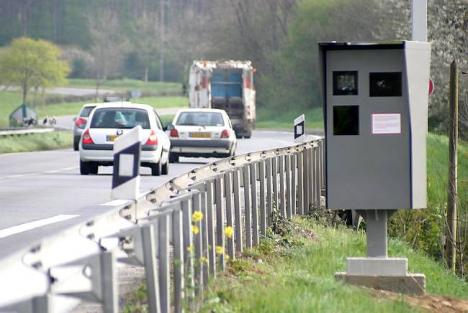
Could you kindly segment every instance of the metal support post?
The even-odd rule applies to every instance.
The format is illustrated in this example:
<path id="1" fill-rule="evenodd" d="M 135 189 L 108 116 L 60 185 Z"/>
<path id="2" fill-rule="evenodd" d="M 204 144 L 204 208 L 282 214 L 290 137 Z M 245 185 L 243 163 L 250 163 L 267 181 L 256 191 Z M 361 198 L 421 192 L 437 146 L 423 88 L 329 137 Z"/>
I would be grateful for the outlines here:
<path id="1" fill-rule="evenodd" d="M 258 245 L 259 241 L 258 217 L 258 213 L 257 192 L 257 163 L 251 163 L 250 166 L 251 193 L 251 214 L 252 220 L 251 218 L 252 230 L 252 243 L 254 246 Z"/>
<path id="2" fill-rule="evenodd" d="M 155 230 L 154 232 L 155 225 L 149 224 L 141 227 L 141 232 L 143 249 L 143 255 L 144 261 L 148 303 L 149 311 L 157 313 L 162 312 L 160 311 L 159 292 L 159 286 L 156 257 L 156 245 Z"/>
<path id="3" fill-rule="evenodd" d="M 247 248 L 252 248 L 252 233 L 251 212 L 252 208 L 250 198 L 251 194 L 250 185 L 250 169 L 248 164 L 243 166 L 243 174 L 244 196 L 244 204 L 245 226 L 245 236 L 246 234 L 245 243 Z"/>

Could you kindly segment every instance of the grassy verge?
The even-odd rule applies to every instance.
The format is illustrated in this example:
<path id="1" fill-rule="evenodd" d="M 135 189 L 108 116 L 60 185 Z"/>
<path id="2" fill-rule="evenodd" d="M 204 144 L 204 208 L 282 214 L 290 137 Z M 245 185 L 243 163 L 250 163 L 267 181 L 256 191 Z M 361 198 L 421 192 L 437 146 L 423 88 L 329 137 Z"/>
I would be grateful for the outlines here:
<path id="1" fill-rule="evenodd" d="M 229 271 L 211 284 L 201 312 L 367 312 L 419 312 L 419 310 L 409 306 L 402 298 L 395 300 L 378 299 L 370 290 L 349 286 L 334 280 L 334 272 L 345 270 L 345 257 L 350 256 L 365 256 L 365 237 L 363 233 L 341 228 L 324 227 L 304 218 L 297 218 L 293 224 L 291 234 L 281 237 L 270 234 L 256 249 L 247 252 L 243 258 L 231 262 Z M 398 241 L 391 239 L 389 253 L 393 256 L 405 256 L 409 258 L 410 271 L 425 273 L 427 278 L 427 289 L 430 294 L 462 298 L 468 298 L 468 284 L 447 273 L 442 267 Z"/>
<path id="2" fill-rule="evenodd" d="M 54 116 L 73 115 L 77 114 L 83 105 L 94 101 L 83 102 L 82 100 L 78 102 L 69 102 L 55 103 L 32 106 L 32 107 L 37 113 L 39 117 L 50 116 Z M 19 93 L 20 92 L 0 91 L 0 127 L 7 127 L 9 123 L 8 119 L 10 114 L 21 104 L 21 97 Z M 188 102 L 187 97 L 177 96 L 162 96 L 160 97 L 144 97 L 132 100 L 134 103 L 148 104 L 156 108 L 181 107 L 186 107 Z"/>
<path id="3" fill-rule="evenodd" d="M 270 231 L 257 248 L 245 251 L 242 258 L 229 261 L 227 271 L 218 275 L 217 279 L 211 282 L 205 294 L 205 299 L 201 306 L 201 312 L 316 312 L 365 312 L 385 312 L 400 313 L 425 311 L 410 306 L 400 295 L 389 299 L 377 297 L 375 291 L 343 284 L 334 280 L 334 272 L 345 270 L 345 261 L 347 256 L 365 256 L 365 236 L 363 232 L 357 232 L 340 226 L 336 228 L 323 225 L 310 219 L 296 217 L 292 223 L 282 222 L 281 229 L 286 233 L 281 236 L 274 234 Z M 427 278 L 427 292 L 436 296 L 447 296 L 456 299 L 468 299 L 468 284 L 447 272 L 437 263 L 410 248 L 399 240 L 389 240 L 389 255 L 394 256 L 406 256 L 409 260 L 410 271 L 424 273 Z M 128 299 L 125 312 L 144 312 L 146 302 L 144 285 Z"/>
<path id="4" fill-rule="evenodd" d="M 64 148 L 70 148 L 72 145 L 72 133 L 68 131 L 57 131 L 49 133 L 36 134 L 21 136 L 4 137 L 0 137 L 0 153 L 5 153 L 24 152 L 46 150 L 50 150 Z"/>
<path id="5" fill-rule="evenodd" d="M 147 92 L 161 94 L 174 94 L 181 93 L 182 89 L 182 85 L 180 83 L 170 82 L 155 82 L 151 81 L 146 83 L 144 81 L 131 79 L 119 79 L 117 80 L 109 80 L 105 82 L 101 87 L 103 89 L 109 89 L 113 90 L 120 91 L 138 90 L 142 92 Z M 69 79 L 68 82 L 69 82 L 67 87 L 86 88 L 95 88 L 95 80 L 91 79 Z"/>
<path id="6" fill-rule="evenodd" d="M 427 190 L 428 208 L 423 210 L 401 210 L 390 219 L 389 233 L 394 236 L 398 236 L 411 244 L 413 248 L 423 251 L 442 262 L 444 245 L 441 238 L 445 231 L 445 226 L 447 198 L 448 154 L 448 137 L 434 134 L 429 134 L 427 141 Z M 465 248 L 465 252 L 468 247 L 468 174 L 468 145 L 460 140 L 458 154 L 458 214 L 460 222 L 460 234 L 462 237 L 458 239 Z M 468 271 L 468 263 L 465 256 L 465 272 Z"/>
<path id="7" fill-rule="evenodd" d="M 303 110 L 292 108 L 286 112 L 278 112 L 275 110 L 269 108 L 259 107 L 257 111 L 257 118 L 256 127 L 260 129 L 283 129 L 292 130 L 293 126 L 293 122 L 295 118 L 302 114 L 305 114 L 306 129 L 323 129 L 323 121 L 322 110 L 319 108 Z"/>

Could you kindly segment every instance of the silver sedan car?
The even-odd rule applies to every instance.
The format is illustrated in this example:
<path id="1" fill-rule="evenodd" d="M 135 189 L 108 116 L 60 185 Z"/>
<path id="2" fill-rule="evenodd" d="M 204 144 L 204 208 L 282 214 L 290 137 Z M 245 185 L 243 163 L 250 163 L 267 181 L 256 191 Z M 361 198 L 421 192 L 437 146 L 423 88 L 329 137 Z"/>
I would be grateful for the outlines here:
<path id="1" fill-rule="evenodd" d="M 234 156 L 237 144 L 237 140 L 230 119 L 224 110 L 212 109 L 182 109 L 177 112 L 172 123 L 168 126 L 169 136 L 171 142 L 170 159 L 170 163 L 178 162 L 180 156 L 187 157 L 225 157 Z"/>

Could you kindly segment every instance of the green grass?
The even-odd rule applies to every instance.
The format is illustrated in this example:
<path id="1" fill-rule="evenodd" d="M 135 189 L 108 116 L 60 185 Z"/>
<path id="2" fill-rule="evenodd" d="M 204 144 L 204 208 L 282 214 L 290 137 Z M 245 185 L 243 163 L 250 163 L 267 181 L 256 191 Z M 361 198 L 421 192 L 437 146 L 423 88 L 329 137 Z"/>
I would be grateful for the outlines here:
<path id="1" fill-rule="evenodd" d="M 342 228 L 325 227 L 303 218 L 296 218 L 293 233 L 287 237 L 272 236 L 262 241 L 259 247 L 245 253 L 245 257 L 231 262 L 228 273 L 219 276 L 210 286 L 201 312 L 356 312 L 419 312 L 401 300 L 386 300 L 377 298 L 368 290 L 346 285 L 334 279 L 334 272 L 345 270 L 345 260 L 347 256 L 365 256 L 365 238 L 364 233 Z M 407 245 L 397 240 L 390 240 L 388 253 L 392 256 L 406 256 L 409 260 L 410 271 L 422 272 L 426 275 L 428 293 L 468 299 L 468 284 L 445 271 L 440 265 L 407 247 Z"/>
<path id="2" fill-rule="evenodd" d="M 56 131 L 56 132 L 18 136 L 0 137 L 0 153 L 5 153 L 24 152 L 68 148 L 72 147 L 72 133 L 68 131 Z"/>
<path id="3" fill-rule="evenodd" d="M 303 110 L 292 108 L 286 112 L 279 112 L 271 108 L 259 107 L 257 110 L 257 117 L 256 128 L 262 129 L 283 129 L 292 130 L 293 126 L 293 122 L 295 118 L 302 114 L 305 114 L 306 130 L 317 129 L 323 129 L 323 121 L 322 110 L 318 108 Z"/>
<path id="4" fill-rule="evenodd" d="M 160 108 L 184 107 L 188 107 L 188 98 L 180 96 L 167 96 L 165 97 L 144 97 L 131 100 L 132 102 L 151 105 L 157 109 Z"/>
<path id="5" fill-rule="evenodd" d="M 0 91 L 0 127 L 7 127 L 9 123 L 9 116 L 17 107 L 21 105 L 22 102 L 20 94 L 17 92 L 12 92 Z"/>
<path id="6" fill-rule="evenodd" d="M 53 116 L 76 115 L 85 103 L 89 103 L 94 101 L 67 102 L 48 104 L 33 106 L 32 107 L 37 113 L 39 117 L 49 116 Z M 21 103 L 21 97 L 19 92 L 0 91 L 0 127 L 7 127 L 9 123 L 8 118 L 11 112 L 17 108 Z M 144 104 L 148 104 L 156 108 L 186 107 L 188 101 L 186 97 L 178 96 L 162 96 L 160 97 L 145 97 L 134 99 L 132 102 Z"/>
<path id="7" fill-rule="evenodd" d="M 182 90 L 182 87 L 180 83 L 172 82 L 155 82 L 151 81 L 146 83 L 144 81 L 131 79 L 120 79 L 116 80 L 109 80 L 105 82 L 100 88 L 105 89 L 109 89 L 119 91 L 139 90 L 139 91 L 158 94 L 180 94 Z M 91 79 L 68 79 L 68 87 L 87 88 L 96 88 L 95 80 Z"/>
<path id="8" fill-rule="evenodd" d="M 436 259 L 442 261 L 444 248 L 441 237 L 445 233 L 447 197 L 448 157 L 448 137 L 441 135 L 429 134 L 427 140 L 427 190 L 428 208 L 423 210 L 401 210 L 391 218 L 389 226 L 389 233 L 393 236 L 397 236 L 412 244 L 413 248 L 423 251 L 430 255 Z M 468 146 L 466 142 L 460 141 L 458 148 L 458 216 L 461 221 L 460 225 L 461 229 L 460 233 L 463 237 L 458 240 L 465 245 L 465 249 L 468 249 L 468 232 L 467 228 L 468 214 Z M 468 271 L 468 263 L 465 259 L 465 272 Z"/>

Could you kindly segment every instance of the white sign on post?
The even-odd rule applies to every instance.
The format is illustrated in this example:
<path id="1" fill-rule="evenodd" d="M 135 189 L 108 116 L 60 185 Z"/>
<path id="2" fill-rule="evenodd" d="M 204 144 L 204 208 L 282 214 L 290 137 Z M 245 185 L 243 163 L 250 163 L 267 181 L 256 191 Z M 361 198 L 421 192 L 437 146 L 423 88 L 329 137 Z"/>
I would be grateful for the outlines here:
<path id="1" fill-rule="evenodd" d="M 303 142 L 305 137 L 305 116 L 306 115 L 302 114 L 294 120 L 294 141 L 297 142 Z"/>

